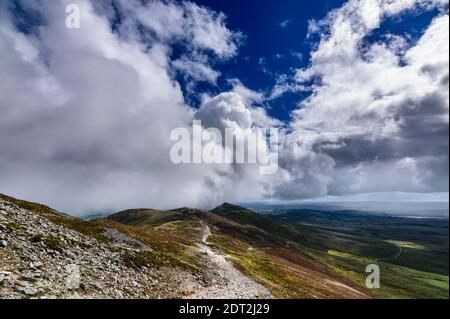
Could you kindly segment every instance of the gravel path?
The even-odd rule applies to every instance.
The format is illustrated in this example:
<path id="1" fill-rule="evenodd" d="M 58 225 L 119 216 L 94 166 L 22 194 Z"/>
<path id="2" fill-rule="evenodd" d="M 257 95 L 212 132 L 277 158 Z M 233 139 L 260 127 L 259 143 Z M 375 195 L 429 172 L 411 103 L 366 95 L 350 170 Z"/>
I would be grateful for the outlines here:
<path id="1" fill-rule="evenodd" d="M 394 257 L 390 258 L 382 259 L 380 258 L 375 260 L 376 265 L 377 264 L 381 262 L 391 262 L 397 260 L 404 252 L 404 251 L 403 247 L 399 246 L 398 245 L 399 250 Z"/>
<path id="2" fill-rule="evenodd" d="M 232 263 L 227 260 L 225 256 L 218 252 L 213 251 L 208 244 L 207 241 L 211 233 L 210 227 L 206 224 L 203 224 L 204 228 L 202 238 L 202 242 L 197 245 L 199 250 L 206 254 L 208 262 L 218 275 L 218 280 L 210 286 L 202 289 L 191 296 L 191 298 L 198 299 L 217 299 L 221 298 L 230 299 L 243 299 L 266 298 L 274 298 L 268 289 L 263 286 L 252 279 L 244 275 L 233 266 Z"/>

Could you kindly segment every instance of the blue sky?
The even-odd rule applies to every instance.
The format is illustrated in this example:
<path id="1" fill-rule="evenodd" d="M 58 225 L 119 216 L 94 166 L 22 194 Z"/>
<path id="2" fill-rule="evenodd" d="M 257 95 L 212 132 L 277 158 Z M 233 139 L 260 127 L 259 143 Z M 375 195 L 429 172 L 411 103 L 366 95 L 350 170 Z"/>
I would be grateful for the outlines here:
<path id="1" fill-rule="evenodd" d="M 310 52 L 315 42 L 307 38 L 309 20 L 314 19 L 322 19 L 332 9 L 340 6 L 344 1 L 340 0 L 298 1 L 293 0 L 279 1 L 270 0 L 266 1 L 257 1 L 219 0 L 217 1 L 194 1 L 197 3 L 226 14 L 228 27 L 233 30 L 238 30 L 243 33 L 244 38 L 240 47 L 238 56 L 224 63 L 218 63 L 217 67 L 223 75 L 217 89 L 212 87 L 206 88 L 219 92 L 224 90 L 228 84 L 226 78 L 236 78 L 249 88 L 256 90 L 270 90 L 274 85 L 278 75 L 291 73 L 292 69 L 307 66 Z M 282 120 L 288 120 L 290 111 L 298 106 L 298 100 L 306 95 L 298 94 L 289 94 L 274 101 L 267 102 L 268 112 L 273 116 Z M 205 90 L 205 85 L 199 84 L 199 90 Z"/>
<path id="2" fill-rule="evenodd" d="M 199 4 L 224 13 L 227 17 L 227 25 L 232 30 L 237 30 L 243 33 L 244 37 L 237 56 L 228 61 L 222 62 L 218 61 L 215 67 L 223 73 L 216 87 L 203 83 L 198 83 L 197 91 L 201 92 L 205 90 L 218 93 L 229 87 L 228 79 L 237 78 L 247 87 L 254 90 L 269 92 L 276 82 L 277 77 L 284 74 L 292 74 L 293 70 L 308 66 L 311 52 L 319 40 L 317 36 L 308 37 L 308 27 L 310 21 L 323 19 L 331 10 L 341 7 L 345 0 L 325 0 L 309 1 L 287 0 L 282 1 L 272 0 L 261 1 L 253 0 L 244 1 L 234 0 L 194 0 Z M 367 37 L 368 42 L 383 41 L 382 36 L 388 32 L 409 37 L 413 43 L 421 36 L 431 21 L 437 14 L 437 9 L 427 11 L 412 12 L 386 19 L 380 27 Z M 290 112 L 299 106 L 299 102 L 309 96 L 309 92 L 289 92 L 275 100 L 264 101 L 270 115 L 284 121 L 289 120 Z M 188 98 L 194 105 L 199 103 L 197 94 L 192 95 L 186 92 Z"/>

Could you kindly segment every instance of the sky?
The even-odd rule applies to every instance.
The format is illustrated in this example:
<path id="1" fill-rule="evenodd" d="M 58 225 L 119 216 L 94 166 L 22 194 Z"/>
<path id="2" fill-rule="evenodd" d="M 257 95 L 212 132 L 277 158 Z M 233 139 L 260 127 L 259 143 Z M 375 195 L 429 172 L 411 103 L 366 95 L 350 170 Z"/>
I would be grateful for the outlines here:
<path id="1" fill-rule="evenodd" d="M 112 211 L 134 207 L 171 208 L 185 206 L 209 208 L 226 201 L 274 200 L 283 201 L 336 197 L 385 199 L 408 198 L 448 198 L 449 56 L 448 0 L 376 0 L 262 1 L 212 0 L 208 1 L 90 0 L 8 0 L 0 2 L 0 192 L 38 202 L 78 215 L 96 211 Z M 252 132 L 259 128 L 278 128 L 280 136 L 277 173 L 270 175 L 261 175 L 256 164 L 174 164 L 169 157 L 172 144 L 169 137 L 174 128 L 190 128 L 193 120 L 200 120 L 205 128 L 214 127 L 223 133 L 228 127 L 240 132 Z M 75 3 L 80 7 L 80 28 L 66 28 L 66 6 Z"/>

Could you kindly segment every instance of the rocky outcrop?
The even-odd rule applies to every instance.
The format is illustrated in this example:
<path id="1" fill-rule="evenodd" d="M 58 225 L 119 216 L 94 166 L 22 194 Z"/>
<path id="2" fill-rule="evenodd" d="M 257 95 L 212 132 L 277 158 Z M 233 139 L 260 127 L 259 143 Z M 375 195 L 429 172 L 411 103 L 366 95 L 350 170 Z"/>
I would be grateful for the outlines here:
<path id="1" fill-rule="evenodd" d="M 0 199 L 0 298 L 146 298 L 173 297 L 178 294 L 176 284 L 171 285 L 164 283 L 164 278 L 171 277 L 176 270 L 169 267 L 156 268 L 143 266 L 138 268 L 130 266 L 123 257 L 127 254 L 151 250 L 149 246 L 114 229 L 105 228 L 105 237 L 110 240 L 105 242 L 55 223 L 36 213 L 19 207 L 9 202 Z"/>

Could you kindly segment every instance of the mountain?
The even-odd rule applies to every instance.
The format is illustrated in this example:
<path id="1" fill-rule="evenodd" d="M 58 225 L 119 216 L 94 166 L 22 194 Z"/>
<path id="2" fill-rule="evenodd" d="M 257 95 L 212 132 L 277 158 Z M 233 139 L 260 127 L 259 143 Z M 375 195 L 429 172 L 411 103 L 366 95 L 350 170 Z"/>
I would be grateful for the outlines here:
<path id="1" fill-rule="evenodd" d="M 132 209 L 116 213 L 106 218 L 86 221 L 72 217 L 40 204 L 24 201 L 0 194 L 0 298 L 26 298 L 30 297 L 51 298 L 373 298 L 373 294 L 335 272 L 319 261 L 294 239 L 302 236 L 282 221 L 275 220 L 238 206 L 225 204 L 211 211 L 187 208 L 164 211 L 148 209 Z"/>

